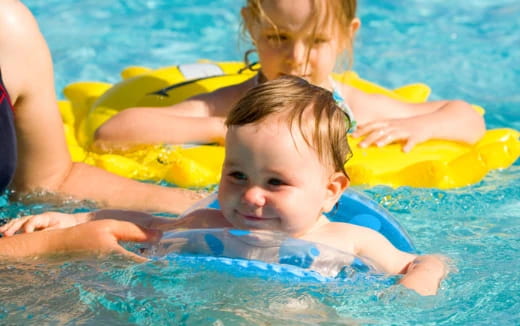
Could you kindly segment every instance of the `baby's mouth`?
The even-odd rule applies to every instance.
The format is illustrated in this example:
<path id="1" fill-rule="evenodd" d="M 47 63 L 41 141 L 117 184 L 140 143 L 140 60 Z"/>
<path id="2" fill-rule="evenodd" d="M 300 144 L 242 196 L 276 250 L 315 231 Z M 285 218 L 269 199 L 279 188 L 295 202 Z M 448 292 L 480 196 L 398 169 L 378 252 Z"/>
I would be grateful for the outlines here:
<path id="1" fill-rule="evenodd" d="M 267 221 L 273 219 L 273 218 L 268 217 L 260 216 L 253 214 L 244 213 L 237 211 L 237 212 L 244 220 L 252 222 L 258 222 Z"/>
<path id="2" fill-rule="evenodd" d="M 242 214 L 242 215 L 246 220 L 251 221 L 257 222 L 258 221 L 263 221 L 267 219 L 265 218 L 253 215 Z"/>

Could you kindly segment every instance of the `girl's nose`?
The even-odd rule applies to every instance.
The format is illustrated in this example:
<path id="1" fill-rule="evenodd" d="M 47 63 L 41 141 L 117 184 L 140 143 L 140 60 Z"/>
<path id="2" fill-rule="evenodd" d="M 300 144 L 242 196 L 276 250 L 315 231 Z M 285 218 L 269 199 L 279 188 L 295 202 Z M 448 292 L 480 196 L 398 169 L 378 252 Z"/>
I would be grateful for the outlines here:
<path id="1" fill-rule="evenodd" d="M 252 186 L 245 190 L 242 197 L 242 202 L 250 206 L 257 207 L 261 207 L 265 205 L 266 201 L 265 195 L 262 189 L 258 187 L 254 186 Z"/>
<path id="2" fill-rule="evenodd" d="M 288 52 L 288 61 L 295 65 L 295 66 L 303 64 L 305 60 L 305 58 L 307 54 L 307 48 L 303 42 L 293 42 L 289 47 Z"/>

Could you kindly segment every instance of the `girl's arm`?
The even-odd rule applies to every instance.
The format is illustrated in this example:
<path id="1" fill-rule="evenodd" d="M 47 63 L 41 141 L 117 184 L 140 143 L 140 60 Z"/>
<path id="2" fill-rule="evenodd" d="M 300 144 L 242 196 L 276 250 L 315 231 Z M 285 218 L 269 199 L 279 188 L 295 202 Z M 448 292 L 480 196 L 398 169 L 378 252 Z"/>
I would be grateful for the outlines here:
<path id="1" fill-rule="evenodd" d="M 408 151 L 416 145 L 430 139 L 440 139 L 464 142 L 472 145 L 481 138 L 485 131 L 484 118 L 467 103 L 459 100 L 449 101 L 435 101 L 423 103 L 406 103 L 381 95 L 368 94 L 361 91 L 352 89 L 349 93 L 348 100 L 359 123 L 358 129 L 353 135 L 357 137 L 365 136 L 364 140 L 359 144 L 364 147 L 372 145 L 381 146 L 396 142 L 404 142 L 403 150 Z"/>
<path id="2" fill-rule="evenodd" d="M 4 238 L 0 238 L 0 257 L 13 259 L 11 258 L 37 257 L 62 254 L 94 255 L 105 255 L 111 253 L 118 253 L 138 261 L 144 261 L 146 259 L 128 251 L 119 245 L 118 241 L 151 242 L 159 241 L 162 232 L 155 230 L 148 230 L 140 227 L 132 223 L 112 220 L 104 220 L 102 221 L 89 222 L 80 225 L 68 228 L 27 234 L 20 234 L 10 237 Z"/>
<path id="3" fill-rule="evenodd" d="M 138 182 L 109 173 L 101 169 L 80 163 L 73 163 L 65 141 L 64 130 L 55 95 L 52 62 L 50 52 L 34 18 L 26 7 L 20 1 L 0 1 L 0 64 L 3 79 L 14 106 L 16 130 L 18 143 L 18 163 L 15 177 L 11 187 L 19 193 L 41 190 L 53 192 L 79 199 L 86 199 L 95 201 L 102 205 L 123 208 L 179 213 L 193 204 L 200 196 L 191 191 L 177 188 L 170 188 Z"/>
<path id="4" fill-rule="evenodd" d="M 209 116 L 209 113 L 200 114 L 207 106 L 206 102 L 199 100 L 191 99 L 168 108 L 135 108 L 127 109 L 115 115 L 98 128 L 95 134 L 95 141 L 94 146 L 103 149 L 118 147 L 123 147 L 141 144 L 159 144 L 166 143 L 171 144 L 194 143 L 222 143 L 225 135 L 224 117 Z M 194 115 L 187 115 L 183 113 L 192 111 Z"/>
<path id="5" fill-rule="evenodd" d="M 95 145 L 101 148 L 126 146 L 140 144 L 153 144 L 168 143 L 172 144 L 191 143 L 210 143 L 215 142 L 223 144 L 226 130 L 224 123 L 225 117 L 234 104 L 254 83 L 255 79 L 250 79 L 240 84 L 222 88 L 210 93 L 195 96 L 187 100 L 169 107 L 157 108 L 148 108 L 144 107 L 127 109 L 113 116 L 97 129 L 95 136 Z"/>

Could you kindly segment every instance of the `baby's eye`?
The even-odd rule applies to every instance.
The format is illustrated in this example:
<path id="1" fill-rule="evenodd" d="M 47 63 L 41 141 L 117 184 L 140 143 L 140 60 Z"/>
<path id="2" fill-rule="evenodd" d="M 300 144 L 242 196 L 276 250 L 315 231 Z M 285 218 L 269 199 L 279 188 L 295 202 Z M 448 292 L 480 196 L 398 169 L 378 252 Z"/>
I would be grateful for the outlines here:
<path id="1" fill-rule="evenodd" d="M 232 179 L 239 181 L 243 181 L 247 180 L 247 176 L 243 173 L 239 171 L 234 171 L 228 174 Z"/>
<path id="2" fill-rule="evenodd" d="M 268 180 L 268 184 L 272 186 L 279 186 L 287 184 L 281 180 L 277 178 L 272 178 Z"/>

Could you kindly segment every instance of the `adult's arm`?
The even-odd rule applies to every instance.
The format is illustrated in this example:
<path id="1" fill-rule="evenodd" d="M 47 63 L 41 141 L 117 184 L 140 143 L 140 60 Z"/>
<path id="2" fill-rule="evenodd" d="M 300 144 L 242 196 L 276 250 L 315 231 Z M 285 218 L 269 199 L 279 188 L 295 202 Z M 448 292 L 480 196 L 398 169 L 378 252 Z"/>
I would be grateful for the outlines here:
<path id="1" fill-rule="evenodd" d="M 73 163 L 65 141 L 63 126 L 57 104 L 54 86 L 52 61 L 49 49 L 39 29 L 36 21 L 28 9 L 19 0 L 1 0 L 0 5 L 0 67 L 6 87 L 15 109 L 15 120 L 18 144 L 18 164 L 14 180 L 11 187 L 19 193 L 44 190 L 70 196 L 77 199 L 86 199 L 96 201 L 102 206 L 130 209 L 180 213 L 201 197 L 191 191 L 142 183 L 115 175 L 98 168 L 80 163 Z"/>
<path id="2" fill-rule="evenodd" d="M 160 231 L 146 229 L 129 222 L 112 220 L 103 220 L 84 223 L 73 227 L 39 232 L 20 234 L 9 237 L 0 238 L 0 259 L 44 258 L 51 255 L 55 256 L 63 254 L 71 255 L 94 255 L 96 256 L 117 253 L 139 261 L 145 260 L 144 258 L 134 253 L 128 251 L 119 245 L 118 241 L 149 242 L 154 242 L 159 240 L 162 234 Z"/>

